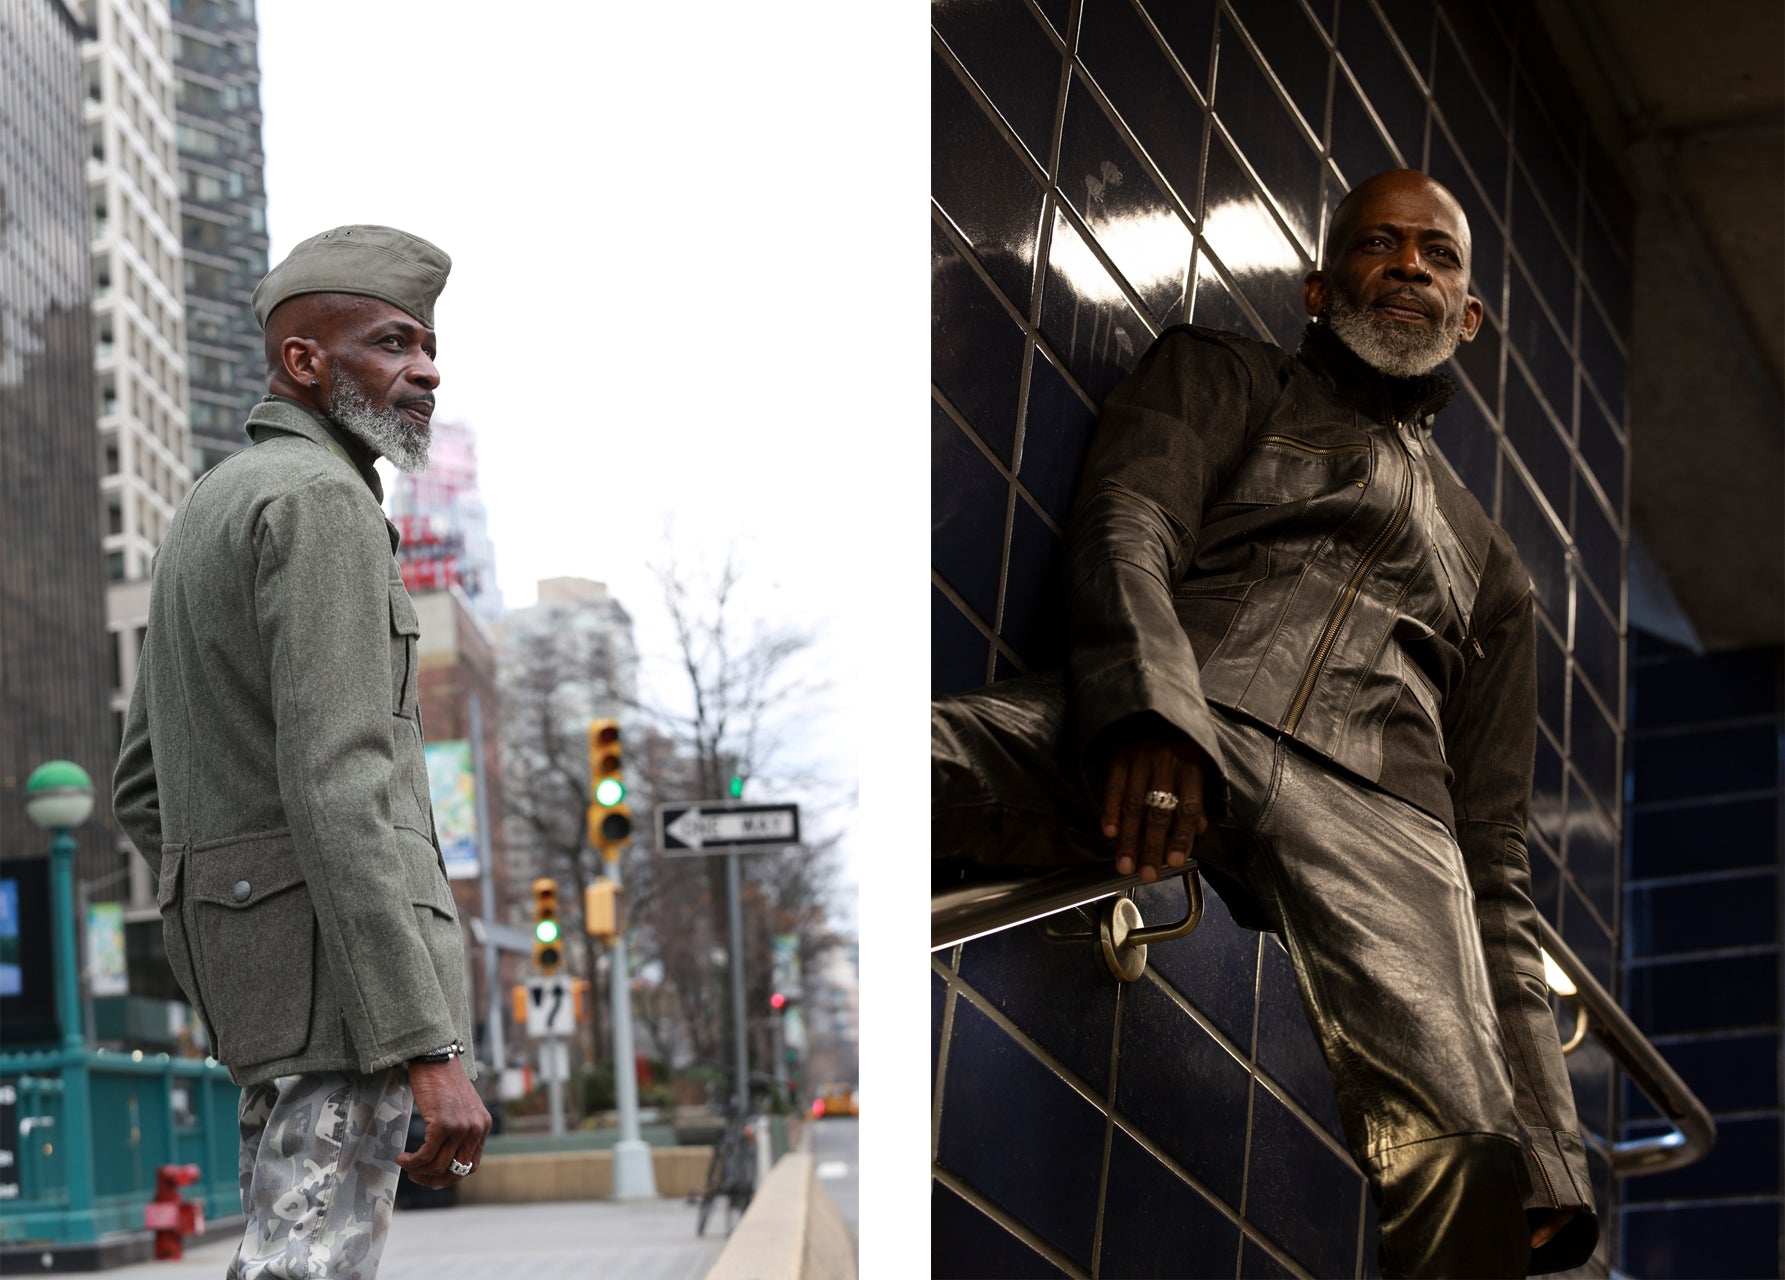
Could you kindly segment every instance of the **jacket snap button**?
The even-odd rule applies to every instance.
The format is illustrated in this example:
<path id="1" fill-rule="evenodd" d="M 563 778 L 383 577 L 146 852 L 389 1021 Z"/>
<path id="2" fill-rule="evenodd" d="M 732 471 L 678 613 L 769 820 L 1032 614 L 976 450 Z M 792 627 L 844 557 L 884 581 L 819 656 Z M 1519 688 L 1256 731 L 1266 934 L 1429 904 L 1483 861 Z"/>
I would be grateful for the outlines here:
<path id="1" fill-rule="evenodd" d="M 251 894 L 251 886 L 248 881 L 244 880 L 236 883 L 233 888 L 232 895 L 235 902 L 246 902 Z"/>

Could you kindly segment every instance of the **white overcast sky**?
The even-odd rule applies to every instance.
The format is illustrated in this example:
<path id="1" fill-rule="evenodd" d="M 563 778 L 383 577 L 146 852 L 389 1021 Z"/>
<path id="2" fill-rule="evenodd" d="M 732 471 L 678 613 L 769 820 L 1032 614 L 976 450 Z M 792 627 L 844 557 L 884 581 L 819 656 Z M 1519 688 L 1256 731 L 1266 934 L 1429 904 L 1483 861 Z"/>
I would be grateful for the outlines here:
<path id="1" fill-rule="evenodd" d="M 665 517 L 691 555 L 740 541 L 755 612 L 821 628 L 819 663 L 835 684 L 832 713 L 813 725 L 809 752 L 862 785 L 845 852 L 863 886 L 864 1046 L 865 1095 L 892 1112 L 892 1050 L 923 1080 L 928 1011 L 922 955 L 928 833 L 923 728 L 928 682 L 926 363 L 927 32 L 921 8 L 794 0 L 778 4 L 388 3 L 383 0 L 260 0 L 262 96 L 272 262 L 309 234 L 350 221 L 393 224 L 438 243 L 454 260 L 436 315 L 442 378 L 436 415 L 474 426 L 501 587 L 510 607 L 531 601 L 538 578 L 571 574 L 605 581 L 635 616 L 641 648 L 662 652 L 669 635 L 646 564 L 662 554 Z M 921 1101 L 902 1085 L 916 1124 L 912 1141 L 925 1146 Z M 864 1204 L 879 1179 L 863 1169 Z"/>

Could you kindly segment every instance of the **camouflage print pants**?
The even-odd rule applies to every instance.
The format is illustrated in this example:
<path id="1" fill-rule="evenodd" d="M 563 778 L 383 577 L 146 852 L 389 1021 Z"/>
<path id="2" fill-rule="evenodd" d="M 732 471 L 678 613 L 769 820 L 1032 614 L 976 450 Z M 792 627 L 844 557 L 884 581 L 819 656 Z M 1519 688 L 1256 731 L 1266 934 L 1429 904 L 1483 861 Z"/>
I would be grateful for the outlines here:
<path id="1" fill-rule="evenodd" d="M 405 1067 L 369 1075 L 322 1073 L 288 1076 L 242 1089 L 240 1176 L 245 1225 L 244 1238 L 225 1276 L 231 1280 L 374 1280 L 392 1212 L 399 1171 L 395 1160 L 404 1148 L 413 1099 Z"/>

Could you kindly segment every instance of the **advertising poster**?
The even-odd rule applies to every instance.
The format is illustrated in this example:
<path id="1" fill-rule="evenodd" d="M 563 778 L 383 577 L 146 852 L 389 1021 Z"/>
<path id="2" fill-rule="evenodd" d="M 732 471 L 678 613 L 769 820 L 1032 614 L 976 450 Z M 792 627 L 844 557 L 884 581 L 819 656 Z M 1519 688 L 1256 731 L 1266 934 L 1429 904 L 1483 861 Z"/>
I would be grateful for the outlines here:
<path id="1" fill-rule="evenodd" d="M 0 996 L 18 996 L 23 990 L 18 884 L 13 878 L 0 879 Z"/>
<path id="2" fill-rule="evenodd" d="M 780 934 L 772 936 L 772 985 L 790 999 L 798 999 L 803 997 L 802 974 L 799 953 L 799 937 L 795 934 Z"/>
<path id="3" fill-rule="evenodd" d="M 466 740 L 453 740 L 425 745 L 430 794 L 440 846 L 450 879 L 475 878 L 479 873 L 474 771 L 470 743 Z"/>
<path id="4" fill-rule="evenodd" d="M 119 902 L 89 903 L 86 924 L 86 961 L 91 994 L 95 996 L 111 996 L 128 994 L 123 904 Z"/>

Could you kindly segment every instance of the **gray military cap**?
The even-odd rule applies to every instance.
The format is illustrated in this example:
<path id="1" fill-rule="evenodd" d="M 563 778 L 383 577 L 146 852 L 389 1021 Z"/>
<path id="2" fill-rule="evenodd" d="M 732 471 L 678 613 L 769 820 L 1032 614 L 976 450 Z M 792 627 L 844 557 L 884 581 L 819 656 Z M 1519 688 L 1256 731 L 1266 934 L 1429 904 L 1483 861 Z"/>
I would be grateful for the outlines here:
<path id="1" fill-rule="evenodd" d="M 331 229 L 303 241 L 259 283 L 252 296 L 253 313 L 264 332 L 269 315 L 280 303 L 300 294 L 329 292 L 369 296 L 395 305 L 430 329 L 434 328 L 434 304 L 445 284 L 452 263 L 448 255 L 432 243 L 393 227 L 354 224 Z"/>

